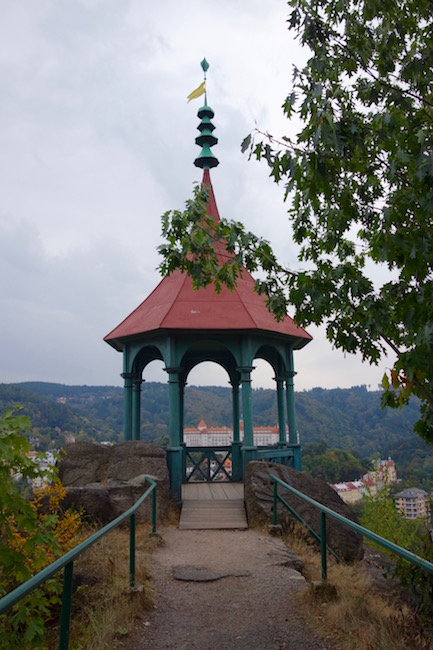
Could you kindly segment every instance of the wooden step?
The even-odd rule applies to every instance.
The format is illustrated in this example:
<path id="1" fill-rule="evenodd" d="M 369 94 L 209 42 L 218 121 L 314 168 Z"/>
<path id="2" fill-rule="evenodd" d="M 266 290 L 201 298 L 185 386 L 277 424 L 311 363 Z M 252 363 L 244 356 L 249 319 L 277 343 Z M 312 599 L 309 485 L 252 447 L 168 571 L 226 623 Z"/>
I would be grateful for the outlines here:
<path id="1" fill-rule="evenodd" d="M 223 529 L 240 528 L 244 529 L 248 527 L 246 518 L 245 507 L 243 499 L 229 500 L 200 500 L 187 500 L 183 502 L 181 516 L 179 524 L 179 529 Z"/>
<path id="2" fill-rule="evenodd" d="M 179 525 L 180 529 L 188 530 L 209 529 L 244 529 L 248 527 L 243 496 L 243 485 L 238 483 L 230 483 L 197 483 L 185 484 L 182 489 L 183 503 Z"/>

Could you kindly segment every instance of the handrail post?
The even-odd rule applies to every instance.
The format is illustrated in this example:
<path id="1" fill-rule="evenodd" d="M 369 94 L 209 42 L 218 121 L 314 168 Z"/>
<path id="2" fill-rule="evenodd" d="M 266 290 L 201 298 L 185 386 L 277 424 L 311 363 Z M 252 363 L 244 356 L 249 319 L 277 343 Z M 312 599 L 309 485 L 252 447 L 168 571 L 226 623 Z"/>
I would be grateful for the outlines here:
<path id="1" fill-rule="evenodd" d="M 152 533 L 155 534 L 156 532 L 156 487 L 152 492 Z"/>
<path id="2" fill-rule="evenodd" d="M 327 578 L 327 550 L 326 527 L 326 513 L 322 511 L 320 514 L 320 518 L 321 536 L 320 540 L 321 542 L 321 555 L 322 575 L 322 579 L 324 582 Z"/>
<path id="3" fill-rule="evenodd" d="M 59 644 L 59 650 L 68 650 L 69 644 L 70 622 L 72 595 L 73 569 L 73 560 L 64 566 L 64 570 L 61 616 Z"/>
<path id="4" fill-rule="evenodd" d="M 274 481 L 274 485 L 273 502 L 273 525 L 277 526 L 277 485 L 276 481 Z"/>
<path id="5" fill-rule="evenodd" d="M 135 524 L 136 520 L 135 516 L 135 512 L 130 515 L 130 580 L 129 584 L 130 588 L 135 588 Z"/>

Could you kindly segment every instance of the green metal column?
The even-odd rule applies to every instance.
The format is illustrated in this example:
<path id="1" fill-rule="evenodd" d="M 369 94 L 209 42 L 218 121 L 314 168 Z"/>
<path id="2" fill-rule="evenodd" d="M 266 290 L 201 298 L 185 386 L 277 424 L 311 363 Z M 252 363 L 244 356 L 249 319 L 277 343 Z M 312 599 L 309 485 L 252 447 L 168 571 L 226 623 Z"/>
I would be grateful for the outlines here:
<path id="1" fill-rule="evenodd" d="M 240 412 L 239 389 L 239 383 L 232 383 L 232 408 L 233 430 L 233 442 L 240 442 Z"/>
<path id="2" fill-rule="evenodd" d="M 280 375 L 276 375 L 275 378 L 277 390 L 277 398 L 278 416 L 279 438 L 279 442 L 282 446 L 287 443 L 286 428 L 285 406 L 284 399 L 284 379 Z"/>
<path id="3" fill-rule="evenodd" d="M 184 440 L 184 393 L 186 384 L 186 380 L 184 379 L 181 381 L 179 381 L 179 410 L 180 432 L 180 445 L 182 448 L 182 483 L 186 482 L 186 446 Z"/>
<path id="4" fill-rule="evenodd" d="M 181 444 L 181 434 L 180 429 L 181 425 L 180 414 L 180 374 L 182 369 L 178 367 L 165 368 L 169 376 L 169 429 L 170 445 L 167 449 L 167 460 L 170 477 L 170 486 L 172 498 L 176 503 L 181 501 L 183 466 L 183 450 Z"/>
<path id="5" fill-rule="evenodd" d="M 294 387 L 294 377 L 297 373 L 293 370 L 289 370 L 286 374 L 286 389 L 287 411 L 289 434 L 289 443 L 293 448 L 294 455 L 293 458 L 293 465 L 294 469 L 301 471 L 302 467 L 301 458 L 301 451 L 298 439 L 296 421 Z"/>
<path id="6" fill-rule="evenodd" d="M 179 393 L 179 433 L 180 437 L 179 439 L 181 444 L 185 441 L 183 440 L 184 426 L 184 392 L 187 381 L 179 379 L 178 385 Z"/>
<path id="7" fill-rule="evenodd" d="M 127 441 L 132 440 L 132 384 L 133 374 L 131 373 L 125 372 L 121 375 L 124 380 L 124 440 Z"/>
<path id="8" fill-rule="evenodd" d="M 243 477 L 242 470 L 241 441 L 240 443 L 240 415 L 239 392 L 239 383 L 232 381 L 232 409 L 233 431 L 232 454 L 232 481 L 241 481 Z"/>
<path id="9" fill-rule="evenodd" d="M 132 382 L 132 440 L 140 440 L 141 418 L 141 384 L 143 383 L 141 378 L 134 378 Z"/>
<path id="10" fill-rule="evenodd" d="M 254 434 L 253 429 L 252 406 L 251 373 L 254 366 L 244 366 L 237 368 L 241 378 L 242 394 L 243 424 L 244 422 L 244 439 L 242 448 L 243 462 L 243 478 L 245 479 L 247 464 L 251 461 L 256 459 L 257 455 L 257 448 L 254 444 Z"/>
<path id="11" fill-rule="evenodd" d="M 287 411 L 289 434 L 289 444 L 298 444 L 296 422 L 295 406 L 294 397 L 294 384 L 293 379 L 296 373 L 294 371 L 290 371 L 286 373 L 286 389 Z"/>

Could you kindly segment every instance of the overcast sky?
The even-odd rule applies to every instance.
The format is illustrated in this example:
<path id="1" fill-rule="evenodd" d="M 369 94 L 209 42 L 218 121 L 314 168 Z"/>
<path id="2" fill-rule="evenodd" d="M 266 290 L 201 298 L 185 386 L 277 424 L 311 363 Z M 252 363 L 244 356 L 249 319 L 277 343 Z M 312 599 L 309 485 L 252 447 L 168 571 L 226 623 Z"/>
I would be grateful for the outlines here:
<path id="1" fill-rule="evenodd" d="M 281 106 L 289 89 L 293 64 L 307 58 L 285 26 L 289 8 L 283 0 L 221 0 L 217 2 L 118 0 L 0 0 L 0 200 L 1 382 L 36 380 L 74 384 L 121 384 L 122 358 L 102 339 L 148 295 L 159 281 L 157 246 L 161 243 L 160 217 L 168 209 L 182 209 L 201 173 L 192 163 L 200 151 L 194 142 L 202 98 L 187 104 L 186 97 L 204 78 L 199 63 L 205 55 L 210 64 L 207 87 L 219 144 L 213 149 L 221 164 L 211 174 L 220 216 L 244 221 L 246 228 L 270 240 L 285 265 L 297 268 L 297 251 L 291 240 L 282 189 L 271 182 L 265 165 L 253 162 L 240 152 L 240 142 L 256 125 L 276 135 L 287 133 L 294 127 L 283 118 Z M 296 354 L 296 389 L 347 387 L 363 384 L 376 388 L 389 361 L 376 368 L 333 349 L 320 330 L 309 328 L 315 340 Z M 228 383 L 223 371 L 207 366 L 192 372 L 188 383 Z M 273 386 L 271 369 L 261 362 L 254 374 L 254 386 Z M 148 380 L 166 381 L 166 375 L 155 361 L 143 375 Z"/>

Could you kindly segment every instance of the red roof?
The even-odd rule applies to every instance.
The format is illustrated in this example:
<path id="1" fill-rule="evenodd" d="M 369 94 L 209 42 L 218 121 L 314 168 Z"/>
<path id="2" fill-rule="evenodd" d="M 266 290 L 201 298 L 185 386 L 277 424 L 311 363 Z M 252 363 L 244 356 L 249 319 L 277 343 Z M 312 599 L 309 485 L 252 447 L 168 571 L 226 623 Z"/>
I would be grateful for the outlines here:
<path id="1" fill-rule="evenodd" d="M 163 279 L 149 296 L 123 321 L 103 339 L 120 350 L 119 340 L 129 337 L 160 330 L 198 330 L 202 331 L 221 330 L 257 330 L 283 334 L 300 340 L 294 342 L 294 348 L 301 348 L 313 338 L 303 329 L 295 325 L 290 317 L 286 317 L 283 321 L 277 322 L 265 305 L 265 298 L 254 291 L 254 279 L 245 269 L 232 292 L 224 286 L 218 295 L 212 285 L 198 290 L 193 289 L 191 278 L 185 273 L 177 271 Z M 220 219 L 210 178 L 209 170 L 204 170 L 203 183 L 209 186 L 210 197 L 207 211 L 216 221 Z M 219 255 L 229 255 L 221 243 L 217 247 Z"/>

